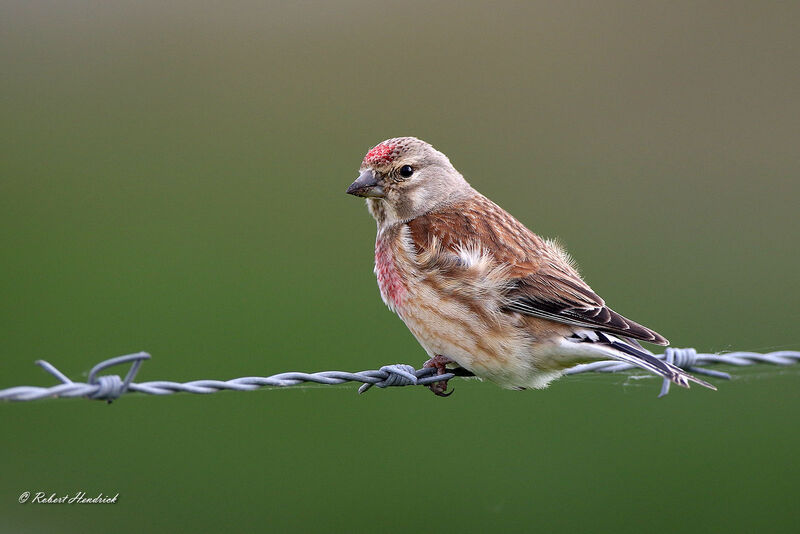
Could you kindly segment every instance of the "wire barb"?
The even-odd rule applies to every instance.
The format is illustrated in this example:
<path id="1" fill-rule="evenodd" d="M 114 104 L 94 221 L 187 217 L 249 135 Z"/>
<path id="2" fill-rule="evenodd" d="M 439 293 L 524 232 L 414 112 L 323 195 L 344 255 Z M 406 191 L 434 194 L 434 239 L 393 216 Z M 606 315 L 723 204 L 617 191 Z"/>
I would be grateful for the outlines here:
<path id="1" fill-rule="evenodd" d="M 377 370 L 368 370 L 359 372 L 327 371 L 315 373 L 288 372 L 265 377 L 243 377 L 226 381 L 212 380 L 197 380 L 184 383 L 165 381 L 133 382 L 143 362 L 152 358 L 146 351 L 103 360 L 90 370 L 87 383 L 74 382 L 47 361 L 39 360 L 35 363 L 62 383 L 51 387 L 19 386 L 0 390 L 0 400 L 28 401 L 46 398 L 62 398 L 83 397 L 111 402 L 126 393 L 133 392 L 155 395 L 166 395 L 182 392 L 200 394 L 209 394 L 225 390 L 250 391 L 265 387 L 289 387 L 305 383 L 335 385 L 351 382 L 362 382 L 357 392 L 364 393 L 374 386 L 381 388 L 429 384 L 469 374 L 456 370 L 438 376 L 436 368 L 415 369 L 412 365 L 402 364 L 386 365 Z M 790 365 L 800 362 L 800 351 L 778 351 L 764 354 L 752 352 L 735 352 L 724 354 L 702 354 L 691 348 L 666 348 L 664 355 L 653 355 L 687 371 L 725 379 L 732 378 L 728 373 L 704 368 L 697 365 L 722 364 L 744 366 L 759 364 Z M 565 376 L 589 372 L 617 372 L 637 369 L 632 364 L 611 360 L 578 365 L 564 371 Z M 117 375 L 100 375 L 101 371 L 126 363 L 132 363 L 124 379 Z M 659 398 L 669 393 L 669 381 L 664 380 Z"/>

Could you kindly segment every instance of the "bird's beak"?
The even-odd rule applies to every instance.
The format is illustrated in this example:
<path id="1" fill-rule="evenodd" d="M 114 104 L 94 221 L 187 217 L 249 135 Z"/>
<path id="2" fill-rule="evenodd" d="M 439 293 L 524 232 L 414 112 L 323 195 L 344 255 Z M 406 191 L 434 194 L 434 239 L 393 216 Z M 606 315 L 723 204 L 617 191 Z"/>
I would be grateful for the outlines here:
<path id="1" fill-rule="evenodd" d="M 361 172 L 359 176 L 348 188 L 345 193 L 360 197 L 383 198 L 384 196 L 384 190 L 378 183 L 375 173 L 370 169 Z"/>

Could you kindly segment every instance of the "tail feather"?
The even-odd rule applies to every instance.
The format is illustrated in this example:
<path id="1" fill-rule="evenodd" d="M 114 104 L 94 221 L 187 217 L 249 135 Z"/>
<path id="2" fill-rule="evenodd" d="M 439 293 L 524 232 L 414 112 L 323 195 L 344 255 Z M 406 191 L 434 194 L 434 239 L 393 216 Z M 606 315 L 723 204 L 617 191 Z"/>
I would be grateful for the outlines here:
<path id="1" fill-rule="evenodd" d="M 650 354 L 643 349 L 634 347 L 610 335 L 599 332 L 600 342 L 616 349 L 617 353 L 613 357 L 619 360 L 642 368 L 667 379 L 679 386 L 688 388 L 690 381 L 698 384 L 709 389 L 716 390 L 715 386 L 688 373 L 676 366 L 665 361 L 659 359 Z"/>

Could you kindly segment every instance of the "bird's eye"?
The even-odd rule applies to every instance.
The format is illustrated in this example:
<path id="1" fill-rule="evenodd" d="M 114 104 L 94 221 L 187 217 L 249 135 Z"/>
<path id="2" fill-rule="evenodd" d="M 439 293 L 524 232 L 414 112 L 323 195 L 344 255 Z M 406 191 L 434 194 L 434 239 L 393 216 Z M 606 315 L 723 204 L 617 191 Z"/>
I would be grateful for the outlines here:
<path id="1" fill-rule="evenodd" d="M 413 174 L 414 170 L 411 166 L 407 165 L 405 165 L 400 168 L 399 173 L 403 178 L 408 178 Z"/>

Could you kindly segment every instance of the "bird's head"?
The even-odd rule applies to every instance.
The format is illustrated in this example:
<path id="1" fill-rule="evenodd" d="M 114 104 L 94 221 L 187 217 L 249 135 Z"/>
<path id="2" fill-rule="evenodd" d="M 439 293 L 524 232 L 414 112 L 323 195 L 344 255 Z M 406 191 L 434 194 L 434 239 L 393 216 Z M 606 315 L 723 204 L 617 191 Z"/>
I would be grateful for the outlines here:
<path id="1" fill-rule="evenodd" d="M 400 137 L 386 140 L 369 150 L 361 163 L 359 177 L 346 189 L 348 194 L 367 198 L 368 208 L 379 224 L 392 224 L 410 220 L 455 200 L 470 192 L 470 186 L 452 165 L 447 157 L 427 143 L 414 137 Z"/>

